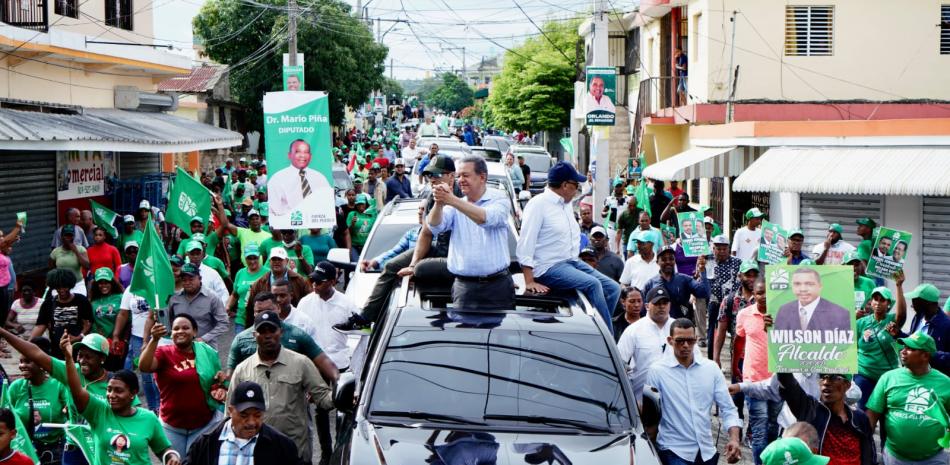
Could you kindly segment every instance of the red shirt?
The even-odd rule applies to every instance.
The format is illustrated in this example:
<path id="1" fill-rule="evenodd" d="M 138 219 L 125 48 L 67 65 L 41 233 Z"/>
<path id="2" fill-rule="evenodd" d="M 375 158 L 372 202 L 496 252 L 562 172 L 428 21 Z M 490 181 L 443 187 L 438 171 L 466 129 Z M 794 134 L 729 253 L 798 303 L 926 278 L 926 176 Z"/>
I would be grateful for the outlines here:
<path id="1" fill-rule="evenodd" d="M 14 451 L 11 455 L 4 459 L 0 459 L 0 464 L 7 465 L 35 465 L 33 461 L 28 457 L 24 454 L 18 451 Z"/>
<path id="2" fill-rule="evenodd" d="M 825 435 L 820 453 L 830 458 L 829 465 L 860 465 L 861 456 L 860 441 L 856 432 L 851 428 L 843 423 L 838 415 L 832 413 Z"/>
<path id="3" fill-rule="evenodd" d="M 372 163 L 378 163 L 380 166 L 380 168 L 388 168 L 389 164 L 390 163 L 388 159 L 384 157 L 377 157 L 372 160 L 369 167 L 368 168 L 372 167 Z"/>
<path id="4" fill-rule="evenodd" d="M 87 248 L 87 252 L 90 263 L 90 273 L 94 274 L 96 270 L 103 267 L 110 268 L 113 272 L 114 276 L 118 276 L 121 265 L 121 258 L 117 248 L 106 243 L 94 244 Z"/>
<path id="5" fill-rule="evenodd" d="M 163 421 L 176 428 L 187 429 L 196 429 L 207 425 L 213 414 L 206 402 L 206 396 L 201 386 L 195 364 L 195 355 L 182 353 L 173 344 L 156 348 L 155 359 L 158 365 L 154 375 L 160 394 L 160 416 Z"/>

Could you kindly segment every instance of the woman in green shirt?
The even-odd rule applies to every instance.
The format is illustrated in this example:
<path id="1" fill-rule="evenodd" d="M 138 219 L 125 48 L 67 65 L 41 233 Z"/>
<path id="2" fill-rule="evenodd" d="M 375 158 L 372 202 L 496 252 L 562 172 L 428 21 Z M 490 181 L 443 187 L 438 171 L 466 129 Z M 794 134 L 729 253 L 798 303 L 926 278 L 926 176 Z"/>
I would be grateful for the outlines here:
<path id="1" fill-rule="evenodd" d="M 180 465 L 180 456 L 172 448 L 156 415 L 149 410 L 133 406 L 133 400 L 137 397 L 139 390 L 139 382 L 137 377 L 132 371 L 124 370 L 113 373 L 108 382 L 107 400 L 103 400 L 91 395 L 82 385 L 80 377 L 73 359 L 73 348 L 67 336 L 60 340 L 60 347 L 64 355 L 69 388 L 76 408 L 89 423 L 96 445 L 96 451 L 100 464 L 150 465 L 149 448 L 166 465 Z"/>
<path id="2" fill-rule="evenodd" d="M 94 314 L 93 331 L 105 337 L 110 339 L 110 353 L 105 365 L 107 370 L 112 371 L 122 368 L 128 343 L 126 328 L 130 315 L 128 310 L 120 310 L 123 293 L 121 285 L 115 281 L 113 273 L 111 269 L 104 267 L 95 271 L 94 278 L 95 282 L 90 291 L 90 301 Z"/>
<path id="3" fill-rule="evenodd" d="M 309 234 L 301 237 L 300 242 L 308 247 L 312 250 L 314 262 L 318 263 L 326 260 L 330 249 L 338 247 L 332 235 L 333 234 L 323 234 L 323 229 L 310 229 Z"/>
<path id="4" fill-rule="evenodd" d="M 355 205 L 356 210 L 349 213 L 347 220 L 347 224 L 350 230 L 352 246 L 358 256 L 361 252 L 376 219 L 376 214 L 367 210 L 369 206 L 369 197 L 365 194 L 358 194 Z"/>
<path id="5" fill-rule="evenodd" d="M 248 324 L 246 320 L 246 310 L 248 293 L 250 289 L 256 281 L 266 274 L 268 270 L 261 266 L 260 253 L 257 245 L 251 244 L 245 248 L 245 255 L 246 267 L 241 269 L 236 273 L 234 283 L 234 289 L 226 306 L 230 316 L 235 317 L 235 334 L 238 334 L 244 330 Z"/>
<path id="6" fill-rule="evenodd" d="M 858 340 L 858 372 L 852 380 L 858 385 L 862 393 L 857 407 L 866 411 L 866 404 L 880 377 L 886 372 L 898 367 L 899 356 L 895 346 L 896 341 L 894 337 L 898 329 L 902 327 L 906 319 L 906 304 L 903 291 L 904 273 L 900 271 L 894 275 L 896 292 L 896 312 L 889 313 L 891 307 L 895 302 L 894 296 L 887 287 L 877 287 L 871 291 L 869 305 L 871 313 L 857 320 L 856 325 Z"/>
<path id="7" fill-rule="evenodd" d="M 21 355 L 19 369 L 23 377 L 12 382 L 8 388 L 10 407 L 26 427 L 28 431 L 33 430 L 33 442 L 37 455 L 43 464 L 60 463 L 62 458 L 64 443 L 64 429 L 40 427 L 41 423 L 50 423 L 61 424 L 66 422 L 65 408 L 69 394 L 67 387 L 51 377 L 40 365 L 26 357 Z M 29 340 L 48 355 L 51 348 L 51 342 L 43 336 Z"/>
<path id="8" fill-rule="evenodd" d="M 70 224 L 62 226 L 61 238 L 62 245 L 52 250 L 49 256 L 49 268 L 65 269 L 73 273 L 76 278 L 76 282 L 72 289 L 72 292 L 85 296 L 87 291 L 84 279 L 82 273 L 83 268 L 88 268 L 90 264 L 87 252 L 85 248 L 74 244 L 73 240 L 75 235 L 75 227 Z"/>

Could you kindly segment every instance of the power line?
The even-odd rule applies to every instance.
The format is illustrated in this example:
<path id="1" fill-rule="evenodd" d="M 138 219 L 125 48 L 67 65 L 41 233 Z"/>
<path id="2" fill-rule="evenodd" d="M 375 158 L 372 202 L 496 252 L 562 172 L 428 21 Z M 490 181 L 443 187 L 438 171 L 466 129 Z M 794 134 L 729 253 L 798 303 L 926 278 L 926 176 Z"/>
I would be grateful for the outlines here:
<path id="1" fill-rule="evenodd" d="M 512 1 L 522 13 L 540 33 L 550 44 L 554 49 L 566 59 L 569 64 L 575 62 L 563 52 L 549 37 L 542 28 L 538 26 L 516 0 L 512 0 Z"/>

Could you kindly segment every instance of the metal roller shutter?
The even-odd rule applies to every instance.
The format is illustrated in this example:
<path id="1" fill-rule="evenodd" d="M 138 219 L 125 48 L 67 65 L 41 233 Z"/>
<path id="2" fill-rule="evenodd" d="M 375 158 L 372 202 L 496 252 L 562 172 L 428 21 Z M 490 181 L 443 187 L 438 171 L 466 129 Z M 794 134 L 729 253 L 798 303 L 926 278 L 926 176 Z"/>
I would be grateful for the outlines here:
<path id="1" fill-rule="evenodd" d="M 931 283 L 938 287 L 944 295 L 950 290 L 950 198 L 934 197 L 924 197 L 923 201 L 922 274 L 923 281 Z"/>
<path id="2" fill-rule="evenodd" d="M 150 174 L 156 174 L 161 172 L 161 159 L 160 154 L 156 153 L 117 153 L 119 177 L 126 180 L 137 177 Z"/>
<path id="3" fill-rule="evenodd" d="M 13 249 L 12 258 L 18 274 L 45 268 L 48 262 L 52 235 L 57 226 L 56 159 L 55 152 L 3 152 L 0 156 L 0 225 L 7 233 L 13 225 L 18 211 L 26 211 L 28 215 L 26 231 Z"/>
<path id="4" fill-rule="evenodd" d="M 827 228 L 830 223 L 839 223 L 843 229 L 843 240 L 857 247 L 861 239 L 856 233 L 856 219 L 864 217 L 869 217 L 880 223 L 882 216 L 882 202 L 880 196 L 857 196 L 802 194 L 800 198 L 800 225 L 805 237 L 804 251 L 810 252 L 813 247 L 825 240 L 827 233 Z"/>

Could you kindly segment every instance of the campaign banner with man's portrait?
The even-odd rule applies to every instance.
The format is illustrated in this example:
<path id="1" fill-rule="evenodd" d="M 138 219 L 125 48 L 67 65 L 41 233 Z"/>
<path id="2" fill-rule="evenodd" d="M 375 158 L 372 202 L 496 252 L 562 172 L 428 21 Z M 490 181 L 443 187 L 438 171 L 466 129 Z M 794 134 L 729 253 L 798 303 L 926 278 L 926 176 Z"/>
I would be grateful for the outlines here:
<path id="1" fill-rule="evenodd" d="M 301 91 L 266 92 L 263 102 L 267 167 L 270 173 L 267 183 L 269 214 L 268 221 L 272 228 L 283 229 L 320 228 L 330 227 L 335 224 L 335 206 L 332 171 L 331 133 L 329 123 L 328 99 L 326 92 Z"/>
<path id="2" fill-rule="evenodd" d="M 612 67 L 586 67 L 586 86 L 587 90 L 585 101 L 586 125 L 591 126 L 615 126 L 616 110 L 614 103 L 616 99 L 616 69 Z"/>
<path id="3" fill-rule="evenodd" d="M 912 236 L 909 232 L 880 227 L 868 263 L 866 274 L 869 276 L 887 279 L 892 279 L 895 272 L 902 270 Z"/>
<path id="4" fill-rule="evenodd" d="M 762 223 L 762 232 L 758 252 L 758 261 L 770 264 L 775 264 L 785 262 L 785 257 L 784 255 L 787 244 L 788 234 L 786 230 L 777 224 L 764 221 Z"/>
<path id="5" fill-rule="evenodd" d="M 855 327 L 853 270 L 851 266 L 787 265 L 766 265 L 766 295 L 767 311 L 774 323 L 768 333 L 769 371 L 782 373 L 857 373 L 857 354 Z"/>
<path id="6" fill-rule="evenodd" d="M 683 248 L 684 256 L 691 257 L 705 256 L 711 254 L 709 242 L 706 237 L 706 231 L 704 226 L 702 213 L 693 211 L 694 212 L 683 212 L 677 214 L 679 225 L 679 237 Z"/>
<path id="7" fill-rule="evenodd" d="M 304 53 L 297 53 L 295 66 L 290 64 L 290 57 L 288 53 L 284 53 L 282 57 L 283 61 L 282 65 L 282 79 L 284 91 L 305 91 Z"/>

